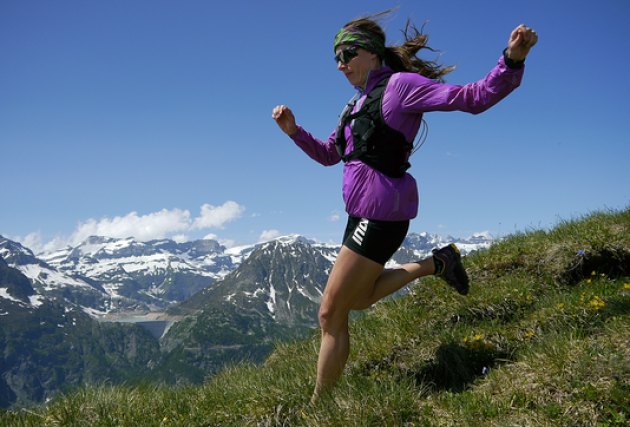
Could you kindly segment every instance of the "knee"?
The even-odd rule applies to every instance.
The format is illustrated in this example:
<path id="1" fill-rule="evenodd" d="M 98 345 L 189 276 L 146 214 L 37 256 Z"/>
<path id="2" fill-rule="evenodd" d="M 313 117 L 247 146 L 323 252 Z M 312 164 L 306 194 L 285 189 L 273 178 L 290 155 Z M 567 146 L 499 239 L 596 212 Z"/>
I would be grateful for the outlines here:
<path id="1" fill-rule="evenodd" d="M 319 321 L 321 327 L 323 332 L 332 333 L 337 329 L 342 327 L 347 322 L 348 314 L 345 314 L 334 305 L 335 304 L 322 302 L 318 313 Z"/>
<path id="2" fill-rule="evenodd" d="M 331 313 L 331 311 L 329 307 L 323 303 L 322 304 L 319 309 L 318 316 L 320 325 L 323 330 L 327 329 L 330 323 Z"/>

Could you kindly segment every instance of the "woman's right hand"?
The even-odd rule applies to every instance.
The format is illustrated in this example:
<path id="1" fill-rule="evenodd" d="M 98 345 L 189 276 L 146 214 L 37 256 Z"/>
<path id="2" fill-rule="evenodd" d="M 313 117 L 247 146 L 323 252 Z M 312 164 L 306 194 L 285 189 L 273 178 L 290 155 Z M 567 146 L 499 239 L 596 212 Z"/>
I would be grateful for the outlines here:
<path id="1" fill-rule="evenodd" d="M 283 105 L 279 105 L 274 108 L 272 113 L 272 117 L 276 122 L 282 131 L 286 134 L 290 136 L 294 135 L 298 129 L 296 124 L 295 117 L 292 112 L 287 106 Z"/>

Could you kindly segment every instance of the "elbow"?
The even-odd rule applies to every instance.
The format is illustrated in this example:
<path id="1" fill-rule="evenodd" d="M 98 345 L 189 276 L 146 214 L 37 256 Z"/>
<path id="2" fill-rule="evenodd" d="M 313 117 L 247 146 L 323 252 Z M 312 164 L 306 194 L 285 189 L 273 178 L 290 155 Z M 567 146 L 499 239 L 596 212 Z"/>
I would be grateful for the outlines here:
<path id="1" fill-rule="evenodd" d="M 471 114 L 476 115 L 477 115 L 484 112 L 488 110 L 492 106 L 482 106 L 484 107 L 476 108 L 472 109 L 470 112 Z"/>

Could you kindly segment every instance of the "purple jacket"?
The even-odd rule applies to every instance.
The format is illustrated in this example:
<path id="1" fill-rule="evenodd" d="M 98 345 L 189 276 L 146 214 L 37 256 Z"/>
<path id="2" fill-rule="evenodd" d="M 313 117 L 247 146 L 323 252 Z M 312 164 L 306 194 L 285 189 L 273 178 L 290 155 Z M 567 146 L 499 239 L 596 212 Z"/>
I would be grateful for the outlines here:
<path id="1" fill-rule="evenodd" d="M 382 112 L 386 123 L 404 134 L 408 141 L 414 140 L 421 124 L 423 113 L 433 111 L 460 111 L 478 114 L 493 106 L 519 86 L 523 75 L 523 69 L 512 69 L 506 66 L 502 55 L 498 63 L 484 79 L 464 86 L 441 84 L 415 73 L 395 73 L 388 67 L 373 71 L 369 74 L 366 88 L 356 104 L 355 111 L 359 109 L 368 93 L 381 79 L 391 76 L 383 96 Z M 387 221 L 401 221 L 416 218 L 419 201 L 416 180 L 408 173 L 399 178 L 391 178 L 371 168 L 357 159 L 345 163 L 342 189 L 347 213 L 351 216 Z M 332 133 L 326 142 L 319 140 L 298 125 L 298 132 L 292 136 L 293 140 L 309 157 L 326 166 L 338 164 L 341 160 L 334 144 L 336 132 Z M 349 123 L 345 130 L 347 143 L 345 155 L 353 150 L 351 129 Z"/>

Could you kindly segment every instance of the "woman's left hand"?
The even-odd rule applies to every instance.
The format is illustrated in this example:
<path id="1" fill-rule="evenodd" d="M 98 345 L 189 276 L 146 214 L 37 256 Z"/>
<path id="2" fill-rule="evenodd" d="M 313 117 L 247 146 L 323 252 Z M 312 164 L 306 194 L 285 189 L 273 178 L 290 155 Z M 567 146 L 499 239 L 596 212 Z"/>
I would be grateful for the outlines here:
<path id="1" fill-rule="evenodd" d="M 538 41 L 538 35 L 534 30 L 522 24 L 513 30 L 510 36 L 506 53 L 507 57 L 515 61 L 524 61 L 530 50 Z"/>

